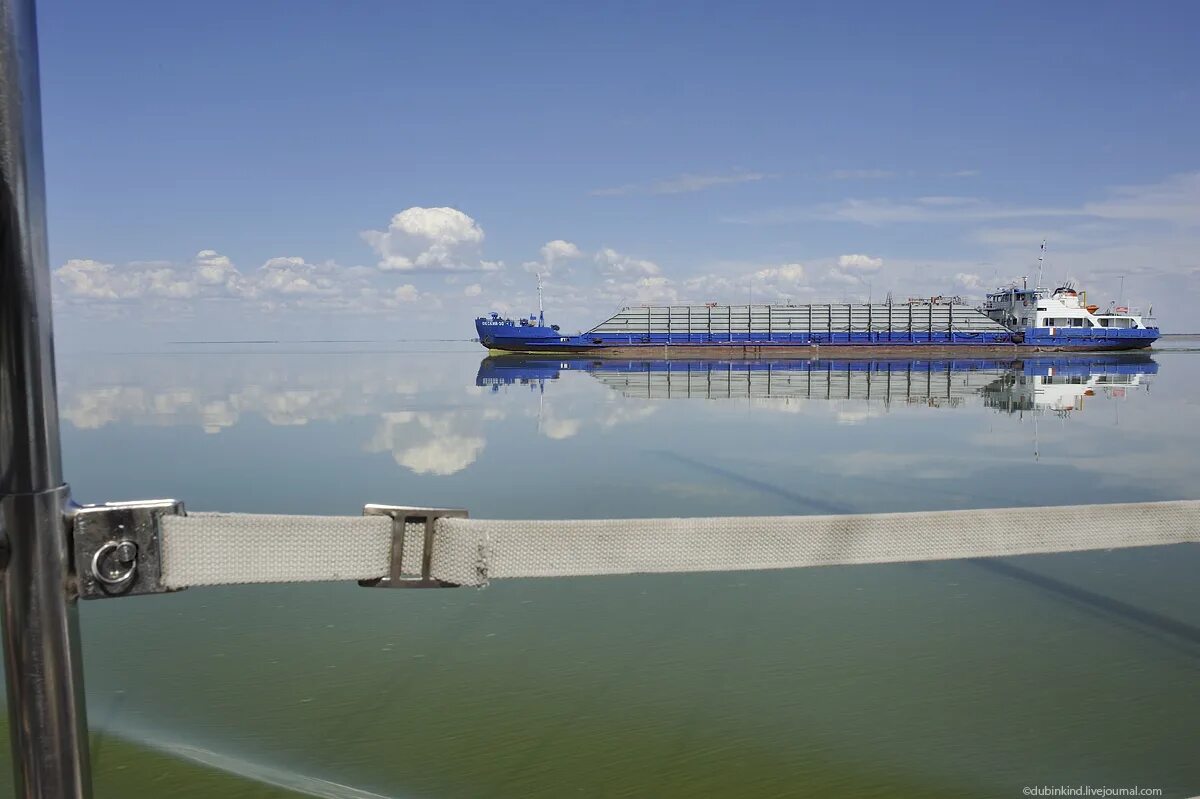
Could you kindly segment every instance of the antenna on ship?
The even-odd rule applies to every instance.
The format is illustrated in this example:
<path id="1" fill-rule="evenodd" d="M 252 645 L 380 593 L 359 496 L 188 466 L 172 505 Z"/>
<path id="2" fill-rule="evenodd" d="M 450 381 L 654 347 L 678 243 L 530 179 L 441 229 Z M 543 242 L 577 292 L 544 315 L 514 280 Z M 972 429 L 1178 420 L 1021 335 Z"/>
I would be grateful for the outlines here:
<path id="1" fill-rule="evenodd" d="M 536 272 L 538 303 L 538 316 L 539 326 L 544 326 L 543 292 L 542 280 L 540 274 Z"/>
<path id="2" fill-rule="evenodd" d="M 1042 274 L 1044 257 L 1046 249 L 1046 240 L 1044 239 L 1041 245 L 1038 261 L 1038 270 L 1037 281 L 1035 285 L 1035 292 L 1041 289 L 1042 281 Z"/>

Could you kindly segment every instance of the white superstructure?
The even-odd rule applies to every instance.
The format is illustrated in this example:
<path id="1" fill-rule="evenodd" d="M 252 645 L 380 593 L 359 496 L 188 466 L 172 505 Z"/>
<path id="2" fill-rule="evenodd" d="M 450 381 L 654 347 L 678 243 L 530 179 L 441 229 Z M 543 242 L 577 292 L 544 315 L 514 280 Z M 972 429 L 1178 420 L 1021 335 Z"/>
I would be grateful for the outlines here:
<path id="1" fill-rule="evenodd" d="M 1071 286 L 1060 287 L 1051 292 L 1044 289 L 1030 289 L 1013 286 L 989 294 L 981 310 L 990 318 L 1014 330 L 1033 328 L 1048 328 L 1056 330 L 1061 328 L 1148 329 L 1145 317 L 1123 306 L 1110 305 L 1106 311 L 1100 311 L 1098 305 L 1087 305 L 1086 292 L 1080 292 Z"/>

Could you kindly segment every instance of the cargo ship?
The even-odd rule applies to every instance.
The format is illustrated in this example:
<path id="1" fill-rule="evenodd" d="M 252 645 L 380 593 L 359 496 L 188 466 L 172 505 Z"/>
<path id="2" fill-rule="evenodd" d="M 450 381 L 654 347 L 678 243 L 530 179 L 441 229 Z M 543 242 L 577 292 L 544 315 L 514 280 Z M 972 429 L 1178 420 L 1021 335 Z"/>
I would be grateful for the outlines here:
<path id="1" fill-rule="evenodd" d="M 495 313 L 475 319 L 479 342 L 493 353 L 545 354 L 619 358 L 924 357 L 945 357 L 1052 352 L 1122 351 L 1148 348 L 1160 335 L 1154 319 L 1113 303 L 1103 312 L 1071 284 L 1051 290 L 1014 285 L 989 293 L 983 305 L 973 306 L 958 297 L 919 298 L 900 303 L 857 303 L 640 306 L 626 307 L 588 331 L 570 335 L 545 322 L 539 285 L 539 311 L 515 320 Z"/>

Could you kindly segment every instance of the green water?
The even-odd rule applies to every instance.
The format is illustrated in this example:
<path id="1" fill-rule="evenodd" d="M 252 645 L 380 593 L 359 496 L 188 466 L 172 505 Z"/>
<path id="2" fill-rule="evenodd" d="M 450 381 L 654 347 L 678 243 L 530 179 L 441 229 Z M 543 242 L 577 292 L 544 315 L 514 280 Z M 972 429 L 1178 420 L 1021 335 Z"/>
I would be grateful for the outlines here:
<path id="1" fill-rule="evenodd" d="M 340 585 L 236 587 L 84 604 L 81 614 L 99 796 L 582 796 L 1019 796 L 1032 785 L 1143 786 L 1181 797 L 1199 794 L 1200 548 L 1187 546 L 980 561 L 707 574 L 497 582 L 490 588 L 393 592 Z M 1200 476 L 1200 354 L 1163 352 L 1139 373 L 1030 388 L 1031 408 L 1010 414 L 991 401 L 1007 372 L 949 370 L 946 395 L 837 396 L 645 399 L 588 370 L 477 387 L 480 353 L 282 352 L 277 349 L 178 356 L 112 355 L 60 360 L 64 446 L 72 488 L 80 500 L 179 496 L 193 509 L 350 514 L 365 502 L 464 505 L 479 517 L 594 517 L 852 512 L 1193 498 Z"/>

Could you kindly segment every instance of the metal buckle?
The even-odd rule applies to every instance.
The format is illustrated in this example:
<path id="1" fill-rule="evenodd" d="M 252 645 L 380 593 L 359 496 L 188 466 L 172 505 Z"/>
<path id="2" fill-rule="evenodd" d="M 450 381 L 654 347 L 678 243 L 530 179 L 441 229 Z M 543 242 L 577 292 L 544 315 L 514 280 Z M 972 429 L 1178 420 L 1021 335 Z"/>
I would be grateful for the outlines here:
<path id="1" fill-rule="evenodd" d="M 80 599 L 94 599 L 160 593 L 182 589 L 167 589 L 162 583 L 161 517 L 166 514 L 186 515 L 182 501 L 165 499 L 108 503 L 76 507 L 71 512 L 76 573 Z"/>
<path id="2" fill-rule="evenodd" d="M 425 588 L 458 587 L 455 583 L 446 582 L 433 578 L 431 573 L 434 537 L 436 532 L 436 522 L 441 518 L 468 518 L 468 511 L 464 509 L 430 508 L 373 504 L 364 505 L 363 515 L 380 515 L 392 517 L 392 539 L 389 576 L 358 581 L 359 585 L 365 587 L 396 588 Z M 405 576 L 402 571 L 404 558 L 406 525 L 411 523 L 424 525 L 424 534 L 421 558 L 420 576 Z"/>

